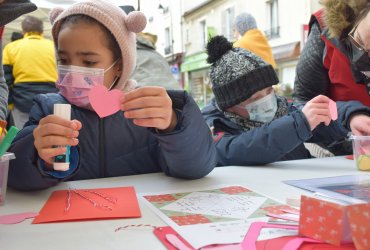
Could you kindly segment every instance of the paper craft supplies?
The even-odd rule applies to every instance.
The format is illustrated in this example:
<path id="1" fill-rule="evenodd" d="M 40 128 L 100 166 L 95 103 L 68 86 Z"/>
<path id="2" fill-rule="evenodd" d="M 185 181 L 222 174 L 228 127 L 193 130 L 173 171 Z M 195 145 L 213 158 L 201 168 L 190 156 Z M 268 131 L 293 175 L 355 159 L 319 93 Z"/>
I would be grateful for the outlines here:
<path id="1" fill-rule="evenodd" d="M 123 92 L 120 90 L 114 89 L 110 91 L 104 86 L 102 85 L 98 85 L 94 87 L 90 90 L 89 96 L 89 100 L 90 102 L 92 107 L 99 116 L 101 118 L 111 115 L 119 111 L 120 109 L 120 99 L 123 95 Z"/>
<path id="2" fill-rule="evenodd" d="M 250 225 L 254 222 L 265 222 L 269 219 L 265 214 L 286 214 L 281 210 L 290 208 L 288 206 L 274 201 L 245 187 L 234 185 L 229 186 L 221 185 L 223 186 L 214 187 L 203 190 L 150 194 L 141 194 L 143 201 L 183 238 L 194 248 L 197 249 L 214 244 L 224 245 L 238 243 L 242 242 Z M 277 235 L 272 230 L 268 236 Z"/>
<path id="3" fill-rule="evenodd" d="M 353 242 L 355 243 L 356 249 L 370 249 L 370 203 L 364 204 L 343 205 L 336 203 L 318 199 L 313 197 L 301 196 L 301 203 L 299 227 L 299 233 L 305 236 L 321 241 L 340 246 L 341 244 Z"/>
<path id="4" fill-rule="evenodd" d="M 361 170 L 365 171 L 370 170 L 370 136 L 351 136 L 353 148 L 354 157 L 355 163 L 358 169 Z"/>
<path id="5" fill-rule="evenodd" d="M 85 220 L 106 219 L 129 218 L 141 217 L 140 209 L 137 200 L 135 191 L 133 187 L 121 187 L 117 188 L 85 189 L 66 190 L 54 191 L 49 198 L 39 214 L 32 223 L 34 224 L 51 222 L 74 221 Z M 112 197 L 112 199 L 117 199 L 115 203 L 111 203 L 106 197 Z M 85 198 L 81 197 L 81 195 L 87 197 Z"/>
<path id="6" fill-rule="evenodd" d="M 12 153 L 7 153 L 1 157 L 0 158 L 0 205 L 3 205 L 5 202 L 7 188 L 8 174 L 9 164 L 9 160 L 11 160 L 15 158 L 14 154 Z"/>

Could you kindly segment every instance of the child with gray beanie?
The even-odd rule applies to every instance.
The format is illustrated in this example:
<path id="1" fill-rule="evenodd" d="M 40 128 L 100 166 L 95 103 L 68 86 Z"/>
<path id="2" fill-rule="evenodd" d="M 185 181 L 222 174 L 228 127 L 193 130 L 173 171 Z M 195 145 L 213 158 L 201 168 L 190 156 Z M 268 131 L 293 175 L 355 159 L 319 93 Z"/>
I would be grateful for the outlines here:
<path id="1" fill-rule="evenodd" d="M 233 48 L 232 44 L 223 36 L 217 36 L 210 39 L 207 45 L 208 61 L 211 65 L 210 70 L 210 79 L 215 97 L 212 102 L 202 109 L 203 116 L 213 132 L 218 154 L 218 166 L 233 165 L 261 165 L 276 161 L 311 158 L 310 154 L 303 143 L 307 141 L 316 142 L 325 141 L 329 142 L 339 138 L 345 138 L 350 130 L 350 118 L 352 113 L 360 108 L 358 103 L 351 103 L 355 106 L 339 105 L 339 117 L 336 121 L 329 109 L 330 98 L 320 95 L 312 99 L 300 110 L 289 104 L 285 98 L 275 94 L 272 85 L 278 84 L 278 79 L 272 66 L 268 64 L 255 54 L 240 48 Z"/>

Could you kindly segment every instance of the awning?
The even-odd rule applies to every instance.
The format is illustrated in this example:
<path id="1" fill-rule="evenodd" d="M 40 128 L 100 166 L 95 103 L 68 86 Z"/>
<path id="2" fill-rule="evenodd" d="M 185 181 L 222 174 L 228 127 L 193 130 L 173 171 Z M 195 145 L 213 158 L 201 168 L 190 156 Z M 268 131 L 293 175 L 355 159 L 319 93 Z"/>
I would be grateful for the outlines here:
<path id="1" fill-rule="evenodd" d="M 201 69 L 210 67 L 210 64 L 207 63 L 207 58 L 208 56 L 206 52 L 202 52 L 197 54 L 185 57 L 184 61 L 181 65 L 181 72 L 187 72 Z"/>
<path id="2" fill-rule="evenodd" d="M 298 41 L 296 42 L 290 43 L 278 46 L 272 48 L 273 55 L 275 60 L 278 62 L 279 62 L 296 59 L 300 56 L 300 42 Z"/>

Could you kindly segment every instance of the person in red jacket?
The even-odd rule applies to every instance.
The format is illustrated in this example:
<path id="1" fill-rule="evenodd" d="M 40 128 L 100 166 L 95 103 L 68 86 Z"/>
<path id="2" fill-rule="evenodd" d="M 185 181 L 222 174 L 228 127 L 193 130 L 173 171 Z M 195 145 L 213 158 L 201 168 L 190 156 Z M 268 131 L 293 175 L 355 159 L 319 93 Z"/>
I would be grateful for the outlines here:
<path id="1" fill-rule="evenodd" d="M 359 101 L 364 106 L 370 107 L 370 59 L 369 55 L 370 45 L 370 31 L 369 27 L 370 19 L 370 0 L 326 0 L 322 1 L 324 8 L 313 14 L 310 21 L 310 29 L 307 42 L 302 52 L 296 71 L 296 77 L 294 85 L 294 101 L 296 105 L 301 106 L 315 96 L 322 94 L 327 96 L 337 102 Z M 357 123 L 351 124 L 352 133 L 356 135 L 370 135 L 370 116 L 363 114 L 362 119 Z M 351 154 L 352 150 L 351 142 L 347 141 L 343 142 L 336 142 L 329 145 L 321 145 L 336 155 Z"/>

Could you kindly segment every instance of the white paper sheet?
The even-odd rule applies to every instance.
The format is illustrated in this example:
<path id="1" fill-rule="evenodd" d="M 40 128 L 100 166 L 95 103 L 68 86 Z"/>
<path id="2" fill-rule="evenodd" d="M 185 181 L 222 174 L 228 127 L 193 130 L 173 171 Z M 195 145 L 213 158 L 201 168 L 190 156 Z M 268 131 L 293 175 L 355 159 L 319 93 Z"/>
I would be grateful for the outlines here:
<path id="1" fill-rule="evenodd" d="M 269 218 L 263 215 L 268 213 L 260 208 L 265 207 L 284 205 L 252 191 L 244 193 L 237 192 L 246 188 L 238 185 L 219 185 L 221 186 L 209 188 L 205 190 L 183 191 L 171 191 L 170 193 L 140 194 L 140 198 L 171 227 L 196 249 L 215 244 L 228 244 L 241 243 L 249 229 L 251 223 L 256 221 L 265 222 Z M 174 217 L 182 217 L 180 216 L 191 217 L 201 216 L 211 221 L 200 223 L 179 224 Z M 279 229 L 266 229 L 261 237 L 263 239 L 279 237 L 285 234 Z M 291 235 L 292 231 L 286 230 L 287 235 Z M 220 188 L 231 188 L 231 192 L 227 190 Z"/>
<path id="2" fill-rule="evenodd" d="M 263 197 L 259 197 L 238 195 L 232 195 L 211 193 L 199 192 L 194 192 L 160 209 L 166 210 L 190 213 L 197 214 L 202 214 L 222 217 L 243 219 L 247 218 L 261 206 L 268 198 Z"/>

